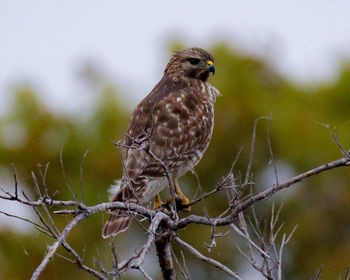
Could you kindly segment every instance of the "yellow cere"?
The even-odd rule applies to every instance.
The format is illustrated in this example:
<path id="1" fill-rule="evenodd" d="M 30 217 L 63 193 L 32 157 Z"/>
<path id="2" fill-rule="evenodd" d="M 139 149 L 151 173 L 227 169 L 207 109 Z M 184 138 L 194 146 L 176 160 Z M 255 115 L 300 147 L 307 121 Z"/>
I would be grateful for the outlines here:
<path id="1" fill-rule="evenodd" d="M 208 62 L 207 60 L 207 66 L 209 66 L 213 65 L 213 62 L 209 60 Z"/>

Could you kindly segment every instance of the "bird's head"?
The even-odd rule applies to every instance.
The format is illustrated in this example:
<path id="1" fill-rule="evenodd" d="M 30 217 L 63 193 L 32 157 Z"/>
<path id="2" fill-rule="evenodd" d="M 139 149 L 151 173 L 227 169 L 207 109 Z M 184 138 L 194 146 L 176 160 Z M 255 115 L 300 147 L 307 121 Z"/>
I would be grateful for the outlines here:
<path id="1" fill-rule="evenodd" d="M 189 78 L 198 79 L 203 81 L 207 81 L 210 73 L 215 73 L 214 60 L 213 56 L 208 52 L 200 48 L 195 47 L 193 48 L 185 49 L 177 51 L 174 53 L 164 72 L 166 76 L 167 75 L 177 78 L 181 77 L 185 78 Z"/>

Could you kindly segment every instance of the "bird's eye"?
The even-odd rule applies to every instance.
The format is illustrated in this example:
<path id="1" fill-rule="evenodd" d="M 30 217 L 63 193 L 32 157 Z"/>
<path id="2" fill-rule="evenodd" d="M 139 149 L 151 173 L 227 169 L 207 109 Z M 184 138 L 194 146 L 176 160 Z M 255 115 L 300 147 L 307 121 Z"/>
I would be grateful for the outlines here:
<path id="1" fill-rule="evenodd" d="M 199 59 L 195 58 L 189 58 L 188 60 L 192 65 L 196 65 L 201 61 Z"/>

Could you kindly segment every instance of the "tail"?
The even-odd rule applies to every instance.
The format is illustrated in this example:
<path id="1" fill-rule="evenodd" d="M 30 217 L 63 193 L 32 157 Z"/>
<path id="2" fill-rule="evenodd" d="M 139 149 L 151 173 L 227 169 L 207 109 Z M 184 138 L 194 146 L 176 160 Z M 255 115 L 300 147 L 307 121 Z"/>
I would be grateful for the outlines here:
<path id="1" fill-rule="evenodd" d="M 110 214 L 108 219 L 103 228 L 102 233 L 103 238 L 108 238 L 115 235 L 128 229 L 130 222 L 130 217 L 127 215 L 125 210 L 114 209 L 116 210 L 112 210 Z M 127 201 L 132 200 L 132 195 L 128 188 L 129 187 L 124 188 L 120 186 L 121 182 L 117 181 L 119 182 L 115 182 L 120 185 L 118 186 L 117 187 L 117 192 L 112 196 L 111 201 L 111 202 L 116 201 Z M 116 189 L 116 186 L 112 186 L 112 188 Z"/>
<path id="2" fill-rule="evenodd" d="M 130 222 L 130 217 L 126 215 L 125 211 L 123 210 L 115 210 L 111 213 L 110 213 L 109 217 L 103 228 L 102 233 L 103 238 L 108 238 L 115 235 L 128 229 Z"/>

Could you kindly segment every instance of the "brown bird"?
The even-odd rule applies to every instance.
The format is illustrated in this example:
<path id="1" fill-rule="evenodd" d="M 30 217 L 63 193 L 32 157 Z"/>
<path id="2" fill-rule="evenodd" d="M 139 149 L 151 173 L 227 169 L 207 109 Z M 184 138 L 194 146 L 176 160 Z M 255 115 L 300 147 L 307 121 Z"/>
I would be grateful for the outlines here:
<path id="1" fill-rule="evenodd" d="M 202 157 L 209 144 L 213 132 L 214 116 L 214 104 L 220 92 L 208 83 L 210 72 L 215 73 L 213 55 L 200 48 L 190 48 L 175 52 L 165 69 L 163 77 L 153 89 L 141 102 L 133 112 L 121 151 L 124 167 L 123 176 L 117 188 L 110 201 L 123 201 L 143 204 L 154 198 L 154 210 L 163 205 L 158 194 L 169 183 L 160 160 L 167 165 L 174 179 L 175 190 L 181 199 L 181 204 L 186 208 L 190 200 L 182 192 L 176 180 L 195 167 Z M 124 210 L 112 210 L 103 230 L 102 234 L 105 239 L 126 230 L 130 222 L 130 218 Z"/>

